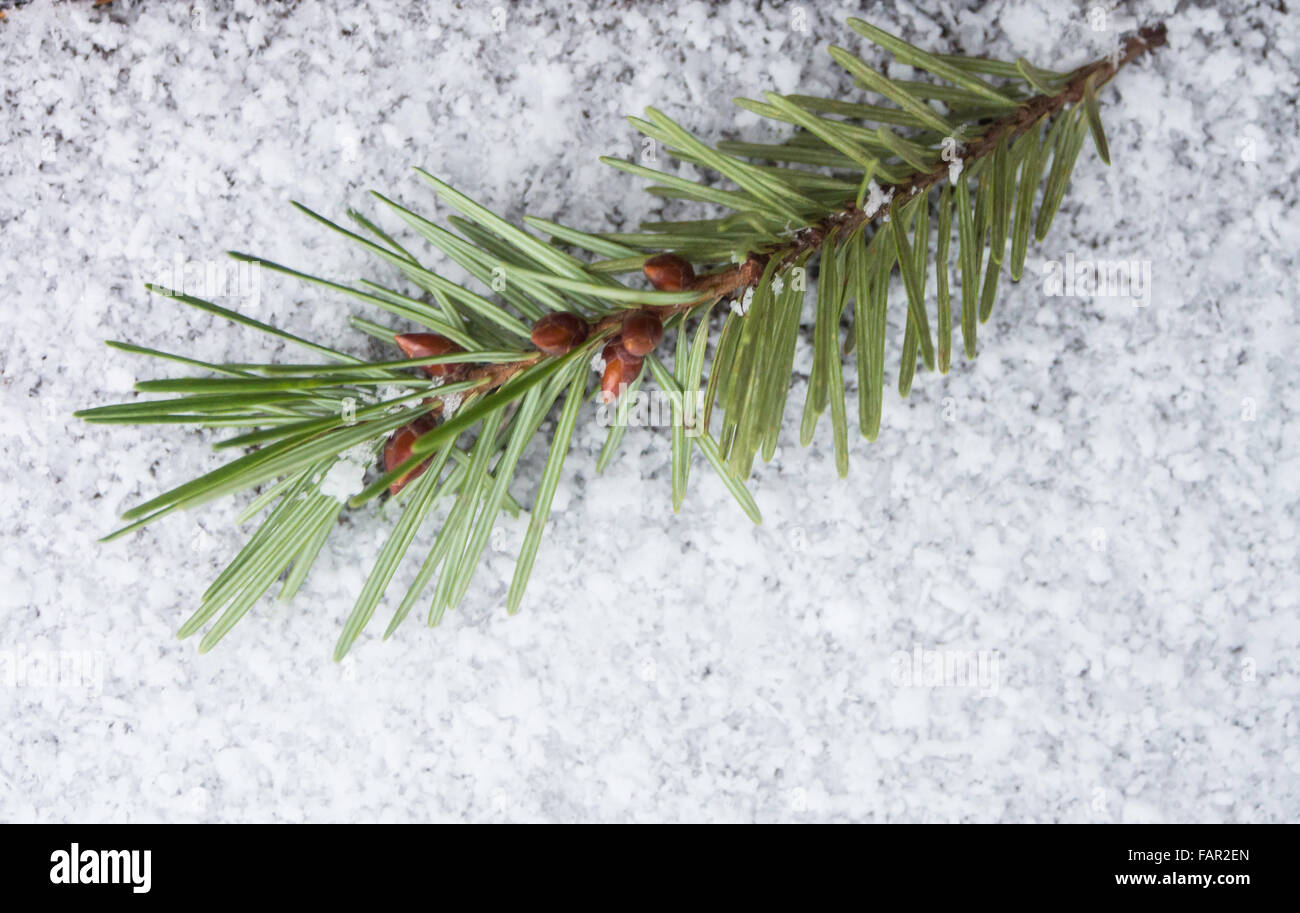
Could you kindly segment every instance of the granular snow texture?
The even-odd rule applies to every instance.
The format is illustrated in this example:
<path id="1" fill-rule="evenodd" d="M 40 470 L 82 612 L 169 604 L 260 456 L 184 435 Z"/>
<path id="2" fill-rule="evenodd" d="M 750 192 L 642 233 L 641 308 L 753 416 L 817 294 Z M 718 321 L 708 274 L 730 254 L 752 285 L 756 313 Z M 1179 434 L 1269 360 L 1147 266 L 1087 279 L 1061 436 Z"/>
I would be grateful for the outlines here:
<path id="1" fill-rule="evenodd" d="M 1131 3 L 1099 24 L 1080 6 L 1052 2 L 807 4 L 233 2 L 28 4 L 0 23 L 0 238 L 3 530 L 0 534 L 0 819 L 7 821 L 574 821 L 1293 821 L 1300 817 L 1297 502 L 1300 491 L 1300 370 L 1296 324 L 1297 18 L 1268 3 Z M 1106 54 L 1117 31 L 1163 19 L 1170 46 L 1123 72 L 1103 93 L 1113 167 L 1086 145 L 1050 238 L 1032 249 L 1024 281 L 1004 288 L 973 363 L 957 357 L 947 377 L 919 372 L 910 398 L 887 397 L 879 442 L 854 441 L 849 479 L 837 478 L 827 419 L 809 449 L 796 444 L 811 347 L 803 334 L 783 447 L 752 479 L 765 523 L 752 527 L 702 459 L 680 516 L 670 512 L 668 430 L 630 429 L 620 459 L 602 476 L 593 469 L 606 430 L 584 411 L 522 615 L 509 619 L 502 606 L 527 518 L 503 520 L 464 604 L 432 631 L 415 616 L 383 645 L 391 599 L 341 666 L 329 651 L 393 519 L 377 508 L 347 513 L 293 602 L 262 601 L 210 655 L 171 636 L 251 531 L 233 522 L 246 497 L 206 505 L 108 545 L 95 544 L 124 509 L 229 459 L 206 446 L 222 435 L 183 427 L 88 426 L 69 417 L 74 409 L 133 398 L 132 383 L 175 368 L 103 346 L 114 338 L 211 361 L 302 360 L 301 351 L 142 290 L 161 264 L 223 274 L 231 248 L 341 280 L 393 280 L 390 267 L 292 209 L 291 198 L 341 221 L 354 206 L 420 245 L 368 191 L 374 188 L 438 219 L 448 214 L 410 167 L 419 164 L 514 220 L 528 213 L 591 229 L 629 228 L 668 209 L 595 157 L 640 155 L 643 146 L 624 116 L 653 103 L 705 137 L 768 140 L 786 133 L 729 103 L 767 91 L 862 97 L 824 51 L 832 43 L 881 60 L 842 20 L 857 14 L 925 48 L 1071 67 Z M 237 281 L 223 302 L 295 333 L 361 354 L 381 351 L 346 320 L 384 315 L 326 290 L 265 273 L 254 295 Z M 1052 286 L 1057 269 L 1124 262 L 1150 281 L 1107 297 Z M 546 455 L 541 442 L 526 453 L 519 479 L 536 480 Z M 892 384 L 902 323 L 893 314 L 889 339 Z"/>

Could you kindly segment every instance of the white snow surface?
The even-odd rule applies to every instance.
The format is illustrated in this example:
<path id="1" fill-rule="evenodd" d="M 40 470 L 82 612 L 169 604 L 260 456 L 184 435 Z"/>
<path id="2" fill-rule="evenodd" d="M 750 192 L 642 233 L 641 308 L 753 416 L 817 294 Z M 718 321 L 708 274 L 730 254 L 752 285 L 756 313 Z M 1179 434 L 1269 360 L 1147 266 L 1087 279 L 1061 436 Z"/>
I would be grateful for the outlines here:
<path id="1" fill-rule="evenodd" d="M 433 217 L 448 214 L 410 167 L 419 164 L 514 220 L 529 213 L 596 230 L 706 211 L 659 203 L 595 155 L 638 156 L 644 147 L 623 116 L 654 104 L 707 137 L 767 141 L 787 134 L 729 103 L 768 90 L 855 97 L 824 48 L 834 42 L 883 59 L 841 21 L 858 14 L 927 49 L 984 54 L 1064 69 L 1109 52 L 1075 5 L 1037 0 L 840 4 L 473 3 L 57 4 L 36 0 L 0 22 L 0 202 L 4 532 L 0 532 L 0 821 L 1293 821 L 1300 817 L 1300 643 L 1297 506 L 1300 489 L 1300 333 L 1296 332 L 1298 18 L 1263 2 L 1125 4 L 1125 22 L 1166 20 L 1170 44 L 1104 89 L 1112 167 L 1085 146 L 1061 213 L 1017 286 L 1006 279 L 974 363 L 956 355 L 947 377 L 919 371 L 909 400 L 888 395 L 879 441 L 853 440 L 850 477 L 837 478 L 827 416 L 809 449 L 796 445 L 811 348 L 803 335 L 783 446 L 751 483 L 765 522 L 753 527 L 698 456 L 682 514 L 670 513 L 669 429 L 632 428 L 604 476 L 593 469 L 606 430 L 584 411 L 522 614 L 502 609 L 527 516 L 502 521 L 465 603 L 434 630 L 416 612 L 388 644 L 379 641 L 395 595 L 341 665 L 330 648 L 395 517 L 379 508 L 346 513 L 296 600 L 264 600 L 207 656 L 172 635 L 252 530 L 233 521 L 248 497 L 215 502 L 102 546 L 120 511 L 230 458 L 206 446 L 223 435 L 176 426 L 89 426 L 69 417 L 74 409 L 133 398 L 132 382 L 177 370 L 103 346 L 115 338 L 211 361 L 304 360 L 304 352 L 144 291 L 142 281 L 183 271 L 201 288 L 228 276 L 226 303 L 299 334 L 359 353 L 386 354 L 345 322 L 363 305 L 286 277 L 235 275 L 220 252 L 235 248 L 341 280 L 393 278 L 385 264 L 289 207 L 292 198 L 342 222 L 353 205 L 428 254 L 368 190 L 375 188 Z M 1075 259 L 1149 263 L 1150 300 L 1043 294 L 1043 264 Z M 975 687 L 911 674 L 916 649 L 922 661 L 969 652 L 992 677 Z M 897 369 L 903 293 L 891 295 L 889 383 Z M 538 479 L 546 453 L 541 440 L 526 452 L 519 478 Z M 414 577 L 415 559 L 398 571 L 394 594 Z"/>

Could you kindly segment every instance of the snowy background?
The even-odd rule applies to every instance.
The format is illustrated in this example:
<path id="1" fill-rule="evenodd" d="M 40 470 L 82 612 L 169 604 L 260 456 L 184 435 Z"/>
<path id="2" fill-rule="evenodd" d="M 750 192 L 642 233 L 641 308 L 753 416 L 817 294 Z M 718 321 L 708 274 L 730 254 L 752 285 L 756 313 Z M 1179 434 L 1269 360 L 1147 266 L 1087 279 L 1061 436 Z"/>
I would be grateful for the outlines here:
<path id="1" fill-rule="evenodd" d="M 1085 5 L 1054 2 L 813 4 L 497 3 L 115 3 L 109 8 L 37 0 L 0 22 L 0 291 L 4 529 L 0 533 L 0 820 L 1283 821 L 1300 819 L 1300 682 L 1296 507 L 1300 492 L 1300 372 L 1296 323 L 1297 17 L 1265 3 L 1123 5 L 1107 25 L 1166 20 L 1171 46 L 1121 74 L 1103 98 L 1114 165 L 1105 169 L 1088 143 L 1052 233 L 981 333 L 981 357 L 942 377 L 919 373 L 910 400 L 888 396 L 880 441 L 854 443 L 850 478 L 836 478 L 827 424 L 807 451 L 792 439 L 752 482 L 766 522 L 753 528 L 701 460 L 681 516 L 669 512 L 668 432 L 630 430 L 621 459 L 602 478 L 592 471 L 604 432 L 585 411 L 523 614 L 509 619 L 501 607 L 525 521 L 506 521 L 464 604 L 433 631 L 412 620 L 386 645 L 370 630 L 341 666 L 329 651 L 392 519 L 359 511 L 330 540 L 304 591 L 290 604 L 262 602 L 211 655 L 172 637 L 212 577 L 244 542 L 234 499 L 171 518 L 122 542 L 95 545 L 125 508 L 222 462 L 193 429 L 87 426 L 68 417 L 73 409 L 131 398 L 132 383 L 166 368 L 102 346 L 118 338 L 214 361 L 293 356 L 262 337 L 145 293 L 137 281 L 157 262 L 220 263 L 230 247 L 342 279 L 391 277 L 387 268 L 290 209 L 291 198 L 338 218 L 378 188 L 428 214 L 446 215 L 409 167 L 418 163 L 513 219 L 527 212 L 584 227 L 630 227 L 659 210 L 637 181 L 599 165 L 598 153 L 631 156 L 641 147 L 623 116 L 653 103 L 706 136 L 761 139 L 780 134 L 729 102 L 769 90 L 848 96 L 852 88 L 824 51 L 833 42 L 873 54 L 841 21 L 858 14 L 925 47 L 1072 66 L 1103 55 L 1115 33 L 1092 30 Z M 267 274 L 258 299 L 227 302 L 301 334 L 363 352 L 368 341 L 344 324 L 353 302 Z M 1150 263 L 1150 299 L 1045 296 L 1042 263 L 1066 258 Z M 923 661 L 965 650 L 984 659 L 988 678 L 972 687 L 908 681 L 916 650 Z M 787 419 L 792 434 L 804 392 L 800 376 Z M 543 453 L 533 449 L 520 478 L 537 478 Z"/>

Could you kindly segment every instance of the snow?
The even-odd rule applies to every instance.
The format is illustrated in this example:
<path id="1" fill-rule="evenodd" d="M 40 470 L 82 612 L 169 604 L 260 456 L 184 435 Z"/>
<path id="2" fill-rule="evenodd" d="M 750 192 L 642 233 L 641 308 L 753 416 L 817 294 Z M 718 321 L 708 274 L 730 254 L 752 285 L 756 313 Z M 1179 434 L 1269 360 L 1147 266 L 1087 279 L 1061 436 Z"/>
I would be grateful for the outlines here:
<path id="1" fill-rule="evenodd" d="M 442 414 L 444 418 L 451 418 L 461 406 L 463 399 L 463 393 L 450 393 L 442 396 Z"/>
<path id="2" fill-rule="evenodd" d="M 739 298 L 733 299 L 730 303 L 730 310 L 735 313 L 743 317 L 748 314 L 754 295 L 755 288 L 748 286 Z"/>
<path id="3" fill-rule="evenodd" d="M 338 460 L 332 464 L 320 481 L 319 491 L 322 495 L 333 498 L 344 504 L 353 496 L 364 490 L 363 480 L 367 470 L 375 463 L 374 454 L 369 445 L 358 445 L 340 454 Z"/>
<path id="4" fill-rule="evenodd" d="M 1300 367 L 1296 354 L 1298 18 L 1266 3 L 1126 4 L 1126 17 L 1168 21 L 1170 46 L 1105 88 L 1102 107 L 1115 164 L 1106 169 L 1086 144 L 1049 239 L 1032 247 L 1022 283 L 1004 282 L 973 363 L 957 355 L 946 377 L 919 371 L 908 400 L 888 395 L 878 441 L 852 440 L 850 478 L 839 480 L 826 416 L 810 448 L 796 444 L 812 350 L 803 334 L 780 453 L 751 483 L 765 522 L 754 528 L 698 455 L 681 514 L 670 511 L 670 429 L 630 427 L 609 470 L 593 472 L 606 432 L 584 406 L 521 615 L 502 609 L 528 517 L 503 518 L 464 604 L 432 631 L 414 614 L 388 643 L 378 638 L 423 552 L 397 571 L 394 592 L 344 664 L 329 652 L 394 519 L 376 506 L 346 512 L 297 598 L 260 603 L 210 655 L 171 636 L 254 527 L 234 524 L 245 499 L 214 501 L 102 546 L 120 511 L 230 459 L 206 446 L 226 432 L 83 425 L 70 411 L 131 397 L 131 381 L 188 371 L 103 347 L 116 338 L 209 360 L 309 360 L 309 353 L 141 290 L 159 263 L 225 264 L 224 249 L 244 250 L 333 279 L 393 282 L 394 270 L 290 208 L 291 198 L 341 222 L 355 205 L 426 257 L 428 248 L 366 193 L 371 187 L 439 220 L 448 213 L 409 168 L 419 164 L 514 220 L 527 212 L 584 228 L 633 230 L 643 218 L 704 218 L 713 209 L 654 199 L 595 156 L 641 154 L 640 138 L 623 119 L 652 103 L 705 137 L 778 141 L 788 129 L 736 113 L 729 99 L 774 90 L 859 98 L 823 50 L 833 42 L 880 61 L 839 19 L 859 13 L 919 45 L 1073 68 L 1113 47 L 1072 5 L 1045 1 L 874 3 L 853 11 L 802 3 L 807 30 L 796 30 L 790 4 L 716 3 L 490 5 L 377 2 L 58 5 L 35 0 L 0 23 L 0 71 L 7 77 L 0 127 L 0 307 L 4 531 L 0 532 L 0 821 L 448 820 L 1293 821 L 1299 817 Z M 221 302 L 345 351 L 395 359 L 401 353 L 348 327 L 350 313 L 413 330 L 361 303 L 266 271 L 257 291 Z M 1150 301 L 1043 294 L 1043 263 L 1150 262 Z M 921 651 L 998 657 L 998 688 L 902 687 L 891 678 L 891 657 Z M 888 329 L 890 389 L 901 340 L 903 289 L 895 280 Z M 519 478 L 539 480 L 548 450 L 540 440 L 524 453 Z M 850 353 L 845 374 L 853 417 L 858 391 Z"/>
<path id="5" fill-rule="evenodd" d="M 868 182 L 867 194 L 863 207 L 864 213 L 872 214 L 887 206 L 893 198 L 895 190 L 891 187 L 887 190 L 882 189 L 874 179 Z"/>

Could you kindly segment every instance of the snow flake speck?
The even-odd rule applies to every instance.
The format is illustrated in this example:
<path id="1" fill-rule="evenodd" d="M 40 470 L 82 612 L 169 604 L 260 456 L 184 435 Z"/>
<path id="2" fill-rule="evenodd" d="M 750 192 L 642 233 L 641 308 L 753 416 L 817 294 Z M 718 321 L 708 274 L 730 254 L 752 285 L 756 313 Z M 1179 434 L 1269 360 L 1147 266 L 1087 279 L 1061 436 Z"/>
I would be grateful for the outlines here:
<path id="1" fill-rule="evenodd" d="M 383 385 L 376 389 L 377 402 L 385 402 L 400 398 L 408 392 L 406 388 L 393 385 Z M 414 406 L 414 403 L 409 401 L 398 405 L 405 408 L 410 408 Z"/>
<path id="2" fill-rule="evenodd" d="M 733 299 L 730 306 L 732 311 L 742 316 L 746 316 L 751 305 L 754 294 L 754 287 L 749 287 L 745 291 L 742 297 L 738 299 Z"/>
<path id="3" fill-rule="evenodd" d="M 318 490 L 320 494 L 332 498 L 344 504 L 354 495 L 362 490 L 365 473 L 375 458 L 369 446 L 362 444 L 343 452 L 336 461 L 327 471 L 319 483 Z"/>
<path id="4" fill-rule="evenodd" d="M 894 194 L 894 189 L 883 190 L 876 181 L 872 180 L 868 185 L 868 193 L 863 207 L 863 211 L 870 214 L 878 211 L 889 204 Z"/>

